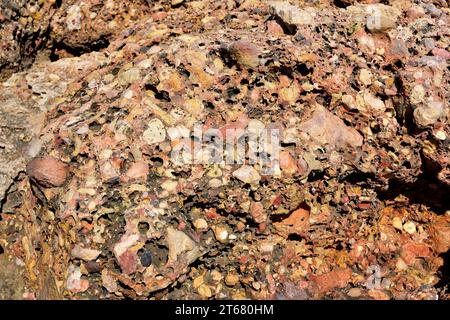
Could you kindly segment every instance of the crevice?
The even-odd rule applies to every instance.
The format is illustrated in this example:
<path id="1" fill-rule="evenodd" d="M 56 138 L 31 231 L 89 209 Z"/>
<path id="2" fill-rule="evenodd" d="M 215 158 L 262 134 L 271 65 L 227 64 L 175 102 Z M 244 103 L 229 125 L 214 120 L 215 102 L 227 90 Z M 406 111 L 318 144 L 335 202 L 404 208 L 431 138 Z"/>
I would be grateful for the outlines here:
<path id="1" fill-rule="evenodd" d="M 288 35 L 295 35 L 297 31 L 298 27 L 294 24 L 290 24 L 285 22 L 284 20 L 277 16 L 274 17 L 274 18 L 276 22 L 280 25 L 283 30 L 284 33 Z"/>
<path id="2" fill-rule="evenodd" d="M 450 275 L 450 250 L 445 253 L 441 255 L 441 256 L 443 260 L 443 265 L 439 268 L 438 272 L 440 275 L 439 279 L 440 278 L 439 282 L 434 286 L 439 289 L 440 289 L 445 292 L 449 291 Z"/>
<path id="3" fill-rule="evenodd" d="M 308 182 L 312 182 L 322 180 L 324 180 L 325 175 L 325 171 L 317 170 L 312 170 L 309 174 L 307 180 Z"/>
<path id="4" fill-rule="evenodd" d="M 338 0 L 334 0 L 333 3 L 336 7 L 343 8 L 345 8 L 351 5 L 352 3 L 353 2 Z"/>
<path id="5" fill-rule="evenodd" d="M 347 175 L 340 177 L 340 182 L 347 182 L 355 185 L 360 184 L 367 185 L 371 186 L 371 182 L 375 182 L 377 179 L 375 174 L 370 172 L 367 173 L 359 171 L 355 171 L 353 172 L 352 172 Z"/>
<path id="6" fill-rule="evenodd" d="M 61 58 L 58 53 L 58 51 L 65 51 L 70 55 L 74 57 L 78 57 L 84 54 L 92 52 L 97 52 L 108 47 L 110 43 L 108 39 L 104 35 L 97 40 L 91 43 L 87 46 L 69 46 L 63 42 L 59 42 L 54 44 L 50 47 L 51 52 L 50 55 L 50 61 L 56 61 Z"/>
<path id="7" fill-rule="evenodd" d="M 22 176 L 26 173 L 24 171 L 20 171 L 13 180 L 13 181 L 6 190 L 2 196 L 1 194 L 0 201 L 0 212 L 3 212 L 5 204 L 7 203 L 9 194 L 16 190 L 14 190 L 14 187 L 18 184 L 16 183 L 24 177 Z M 2 219 L 0 215 L 0 217 L 0 222 Z"/>
<path id="8" fill-rule="evenodd" d="M 25 29 L 17 29 L 14 34 L 12 34 L 19 47 L 19 53 L 16 61 L 10 64 L 0 66 L 0 81 L 3 81 L 10 77 L 13 73 L 25 71 L 31 67 L 39 53 L 46 47 L 50 38 L 50 26 L 49 24 L 39 29 L 31 32 Z M 21 17 L 20 8 L 17 8 L 17 17 Z M 51 21 L 52 17 L 49 17 L 48 21 Z"/>
<path id="9" fill-rule="evenodd" d="M 153 92 L 156 99 L 169 102 L 171 101 L 170 97 L 168 92 L 163 90 L 158 90 L 156 86 L 150 83 L 146 83 L 148 84 L 145 84 L 145 89 Z"/>
<path id="10" fill-rule="evenodd" d="M 389 187 L 385 190 L 376 190 L 381 201 L 393 200 L 401 194 L 409 199 L 410 204 L 419 204 L 424 205 L 431 209 L 434 212 L 438 214 L 443 214 L 450 209 L 450 205 L 447 198 L 450 191 L 450 187 L 438 180 L 435 176 L 425 172 L 423 172 L 418 176 L 416 181 L 411 183 L 407 183 L 398 179 L 391 179 L 389 182 Z"/>

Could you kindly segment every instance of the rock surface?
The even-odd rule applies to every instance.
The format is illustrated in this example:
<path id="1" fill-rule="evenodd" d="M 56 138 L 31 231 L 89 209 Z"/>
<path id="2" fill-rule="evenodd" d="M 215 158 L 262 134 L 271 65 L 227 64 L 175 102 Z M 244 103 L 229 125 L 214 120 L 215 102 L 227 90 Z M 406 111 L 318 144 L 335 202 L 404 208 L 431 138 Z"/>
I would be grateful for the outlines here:
<path id="1" fill-rule="evenodd" d="M 449 263 L 441 257 L 449 251 L 449 208 L 447 199 L 450 186 L 448 83 L 449 7 L 441 1 L 389 1 L 387 5 L 376 1 L 192 1 L 89 1 L 65 0 L 40 2 L 11 1 L 0 12 L 0 102 L 0 277 L 0 296 L 18 299 L 393 299 L 448 299 L 448 277 L 440 271 Z"/>

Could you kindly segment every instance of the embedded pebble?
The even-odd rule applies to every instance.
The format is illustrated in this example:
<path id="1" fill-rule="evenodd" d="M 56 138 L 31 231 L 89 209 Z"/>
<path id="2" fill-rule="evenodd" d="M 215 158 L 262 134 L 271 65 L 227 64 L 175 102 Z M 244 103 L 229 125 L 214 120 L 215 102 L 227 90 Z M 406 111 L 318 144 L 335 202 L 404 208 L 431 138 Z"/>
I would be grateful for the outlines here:
<path id="1" fill-rule="evenodd" d="M 143 140 L 148 144 L 152 144 L 159 143 L 164 141 L 166 137 L 166 133 L 164 125 L 159 119 L 152 119 L 149 123 L 147 128 L 144 132 L 143 135 Z"/>
<path id="2" fill-rule="evenodd" d="M 414 234 L 416 231 L 416 225 L 411 221 L 406 222 L 403 226 L 403 228 L 407 233 L 411 234 Z"/>
<path id="3" fill-rule="evenodd" d="M 255 184 L 259 183 L 259 182 L 261 178 L 259 174 L 252 166 L 244 165 L 243 166 L 233 172 L 233 176 L 240 180 L 244 182 L 244 183 Z"/>
<path id="4" fill-rule="evenodd" d="M 416 108 L 413 113 L 414 119 L 417 125 L 422 126 L 428 126 L 434 124 L 439 118 L 443 112 L 444 108 L 443 103 L 439 102 L 429 102 Z"/>
<path id="5" fill-rule="evenodd" d="M 47 188 L 54 187 L 58 187 L 62 186 L 65 182 L 68 176 L 68 166 L 61 161 L 53 157 L 49 156 L 45 156 L 36 158 L 29 162 L 27 166 L 27 174 L 40 185 Z"/>
<path id="6" fill-rule="evenodd" d="M 73 257 L 81 259 L 86 261 L 95 260 L 101 253 L 101 251 L 99 250 L 88 248 L 84 248 L 79 245 L 77 245 L 72 249 L 71 253 Z"/>
<path id="7" fill-rule="evenodd" d="M 252 68 L 253 67 L 257 67 L 259 64 L 259 57 L 260 51 L 257 46 L 247 41 L 241 40 L 232 44 L 230 48 L 230 52 L 237 61 L 239 63 L 246 67 Z"/>

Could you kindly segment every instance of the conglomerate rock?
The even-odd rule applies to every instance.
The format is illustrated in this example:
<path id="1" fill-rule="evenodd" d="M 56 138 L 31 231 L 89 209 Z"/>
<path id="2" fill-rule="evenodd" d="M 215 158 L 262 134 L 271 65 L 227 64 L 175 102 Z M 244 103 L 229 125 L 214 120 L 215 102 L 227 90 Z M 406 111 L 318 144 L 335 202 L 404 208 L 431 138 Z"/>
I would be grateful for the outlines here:
<path id="1" fill-rule="evenodd" d="M 76 0 L 66 0 L 62 1 L 52 0 L 1 0 L 0 7 L 0 79 L 5 79 L 15 71 L 27 68 L 32 64 L 39 51 L 46 50 L 50 51 L 52 60 L 61 57 L 77 56 L 84 53 L 98 50 L 107 46 L 111 38 L 140 19 L 149 14 L 151 8 L 146 0 L 128 1 L 115 1 L 92 0 L 88 1 Z"/>
<path id="2" fill-rule="evenodd" d="M 7 115 L 0 129 L 18 132 L 6 135 L 9 147 L 0 149 L 2 167 L 0 245 L 4 253 L 24 269 L 26 282 L 21 298 L 177 299 L 181 298 L 250 299 L 431 299 L 448 298 L 445 254 L 450 249 L 448 84 L 449 7 L 440 1 L 364 1 L 303 1 L 281 2 L 248 0 L 244 1 L 195 1 L 139 3 L 149 9 L 110 9 L 110 1 L 100 1 L 95 5 L 65 1 L 50 23 L 51 38 L 67 47 L 89 51 L 90 44 L 107 36 L 99 51 L 68 58 L 62 53 L 57 61 L 37 61 L 30 69 L 14 75 L 0 86 L 0 112 Z M 26 163 L 51 159 L 44 165 L 44 178 L 34 170 L 24 173 Z M 129 27 L 120 32 L 111 31 L 122 18 Z"/>

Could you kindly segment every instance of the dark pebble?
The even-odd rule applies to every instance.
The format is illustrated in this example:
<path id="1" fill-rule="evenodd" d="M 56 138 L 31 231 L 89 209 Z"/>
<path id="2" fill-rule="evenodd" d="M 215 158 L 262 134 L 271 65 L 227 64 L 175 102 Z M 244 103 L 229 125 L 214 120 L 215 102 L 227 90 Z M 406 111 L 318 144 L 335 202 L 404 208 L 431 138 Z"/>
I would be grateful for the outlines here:
<path id="1" fill-rule="evenodd" d="M 84 265 L 86 269 L 89 273 L 95 273 L 100 272 L 102 268 L 101 268 L 100 264 L 94 261 L 89 261 L 84 264 Z"/>
<path id="2" fill-rule="evenodd" d="M 152 256 L 150 252 L 146 251 L 141 255 L 140 259 L 142 266 L 147 267 L 151 265 L 152 263 Z"/>

